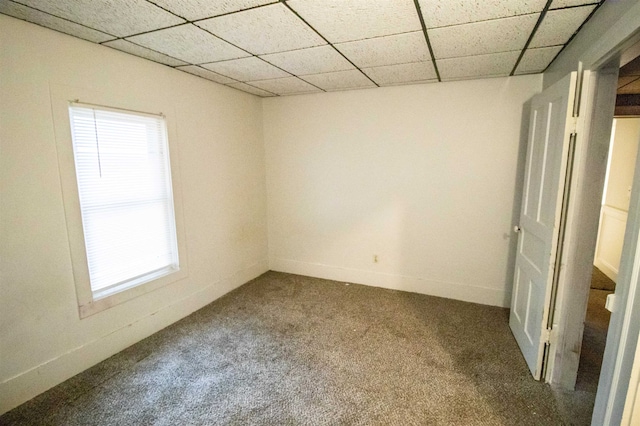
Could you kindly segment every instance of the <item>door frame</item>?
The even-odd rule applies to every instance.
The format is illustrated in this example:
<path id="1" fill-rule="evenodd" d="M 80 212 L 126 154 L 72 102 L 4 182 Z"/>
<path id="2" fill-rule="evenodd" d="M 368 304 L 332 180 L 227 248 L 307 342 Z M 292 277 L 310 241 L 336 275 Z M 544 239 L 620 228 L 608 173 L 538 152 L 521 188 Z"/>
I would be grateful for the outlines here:
<path id="1" fill-rule="evenodd" d="M 595 62 L 590 72 L 585 72 L 579 106 L 578 137 L 567 217 L 567 230 L 563 241 L 564 249 L 558 286 L 557 302 L 554 310 L 553 327 L 548 366 L 544 380 L 564 388 L 574 389 L 577 374 L 599 219 L 599 215 L 611 133 L 618 73 L 622 57 L 627 52 L 638 52 L 640 33 L 636 33 Z M 640 230 L 640 155 L 636 164 L 630 209 L 616 295 L 616 305 L 612 314 L 593 416 L 593 424 L 618 424 L 621 419 L 640 327 L 640 254 L 638 249 Z"/>
<path id="2" fill-rule="evenodd" d="M 585 70 L 580 95 L 576 144 L 565 235 L 563 242 L 563 255 L 560 262 L 560 272 L 552 324 L 553 336 L 549 350 L 548 363 L 545 373 L 545 381 L 566 389 L 574 389 L 577 375 L 594 257 L 599 223 L 599 215 L 609 150 L 610 135 L 615 103 L 615 90 L 617 86 L 618 65 L 592 72 Z"/>

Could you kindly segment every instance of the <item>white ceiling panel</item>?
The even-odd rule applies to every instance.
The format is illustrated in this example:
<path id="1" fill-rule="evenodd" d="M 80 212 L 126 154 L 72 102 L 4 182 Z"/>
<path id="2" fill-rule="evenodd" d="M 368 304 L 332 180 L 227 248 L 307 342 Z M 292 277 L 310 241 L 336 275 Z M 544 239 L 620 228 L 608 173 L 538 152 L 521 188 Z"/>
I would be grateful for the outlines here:
<path id="1" fill-rule="evenodd" d="M 234 83 L 236 80 L 218 74 L 195 65 L 184 66 L 176 67 L 176 69 L 210 80 L 218 83 L 225 84 Z"/>
<path id="2" fill-rule="evenodd" d="M 550 8 L 553 9 L 567 7 L 578 6 L 590 4 L 597 4 L 599 0 L 554 0 L 552 3 Z"/>
<path id="3" fill-rule="evenodd" d="M 129 38 L 129 40 L 136 43 L 171 56 L 193 64 L 205 63 L 249 56 L 247 53 L 191 24 L 187 24 Z"/>
<path id="4" fill-rule="evenodd" d="M 527 15 L 446 27 L 429 30 L 429 36 L 436 59 L 478 55 L 516 50 L 523 48 L 538 19 L 539 14 Z"/>
<path id="5" fill-rule="evenodd" d="M 275 96 L 274 94 L 269 92 L 249 85 L 244 83 L 234 83 L 232 84 L 228 84 L 228 86 L 239 90 L 259 96 L 264 97 L 270 97 Z"/>
<path id="6" fill-rule="evenodd" d="M 184 0 L 153 0 L 154 3 L 174 13 L 191 21 L 206 18 L 212 17 L 249 8 L 272 3 L 278 0 Z"/>
<path id="7" fill-rule="evenodd" d="M 177 25 L 185 21 L 145 0 L 21 0 L 20 2 L 27 5 L 52 14 L 87 26 L 104 32 L 122 37 L 173 25 Z"/>
<path id="8" fill-rule="evenodd" d="M 435 79 L 436 75 L 435 70 L 431 61 L 427 62 L 423 62 L 383 66 L 379 67 L 365 68 L 362 70 L 379 85 L 384 86 Z"/>
<path id="9" fill-rule="evenodd" d="M 239 81 L 253 81 L 286 77 L 290 77 L 290 74 L 277 68 L 261 59 L 254 57 L 244 58 L 202 65 L 203 67 L 224 75 L 231 77 Z"/>
<path id="10" fill-rule="evenodd" d="M 0 13 L 40 25 L 54 30 L 97 43 L 103 42 L 114 38 L 114 36 L 68 21 L 17 3 L 7 0 L 0 0 Z"/>
<path id="11" fill-rule="evenodd" d="M 420 80 L 414 81 L 402 82 L 392 85 L 395 86 L 415 85 L 417 84 L 436 83 L 439 81 L 436 79 L 429 79 L 427 80 Z"/>
<path id="12" fill-rule="evenodd" d="M 545 16 L 531 42 L 529 47 L 541 47 L 565 44 L 574 33 L 578 29 L 596 6 L 584 6 L 557 10 L 550 10 Z"/>
<path id="13" fill-rule="evenodd" d="M 361 72 L 357 70 L 348 70 L 329 73 L 309 75 L 301 77 L 305 80 L 320 88 L 327 91 L 340 90 L 344 90 L 354 88 L 375 87 L 375 84 Z"/>
<path id="14" fill-rule="evenodd" d="M 469 78 L 489 77 L 496 76 L 508 76 L 512 70 L 520 54 L 520 50 L 511 52 L 503 52 L 499 53 L 475 56 L 456 58 L 444 59 L 437 61 L 439 70 L 442 80 L 453 80 Z"/>
<path id="15" fill-rule="evenodd" d="M 320 92 L 321 90 L 306 82 L 296 77 L 287 77 L 278 79 L 255 81 L 257 82 L 250 82 L 251 85 L 279 95 L 283 95 L 316 92 Z"/>
<path id="16" fill-rule="evenodd" d="M 177 59 L 135 44 L 121 39 L 103 43 L 103 45 L 134 55 L 167 65 L 172 66 L 186 65 L 186 63 Z"/>
<path id="17" fill-rule="evenodd" d="M 531 48 L 526 50 L 516 70 L 515 74 L 521 74 L 542 72 L 551 62 L 562 48 L 562 46 L 551 46 L 553 47 L 535 48 Z"/>
<path id="18" fill-rule="evenodd" d="M 474 22 L 541 12 L 546 4 L 547 0 L 426 0 L 419 0 L 419 2 L 426 27 L 431 28 L 455 25 Z"/>
<path id="19" fill-rule="evenodd" d="M 326 44 L 324 40 L 286 8 L 282 3 L 262 7 L 239 13 L 227 15 L 198 22 L 197 25 L 240 47 L 257 55 L 285 51 Z"/>
<path id="20" fill-rule="evenodd" d="M 332 43 L 336 43 L 421 30 L 421 26 L 413 0 L 348 0 L 290 0 L 286 2 L 304 19 Z"/>
<path id="21" fill-rule="evenodd" d="M 354 69 L 354 67 L 331 46 L 326 45 L 324 46 L 285 52 L 262 56 L 263 59 L 295 75 L 300 75 L 315 74 Z"/>
<path id="22" fill-rule="evenodd" d="M 339 50 L 357 66 L 361 68 L 414 62 L 418 62 L 430 60 L 430 56 L 424 35 L 422 31 L 413 32 L 336 44 L 335 47 Z"/>

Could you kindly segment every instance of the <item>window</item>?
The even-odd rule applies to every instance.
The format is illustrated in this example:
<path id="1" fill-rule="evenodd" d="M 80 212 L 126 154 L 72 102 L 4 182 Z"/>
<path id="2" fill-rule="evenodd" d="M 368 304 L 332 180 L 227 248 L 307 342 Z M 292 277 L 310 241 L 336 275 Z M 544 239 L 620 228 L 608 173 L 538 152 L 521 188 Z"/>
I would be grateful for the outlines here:
<path id="1" fill-rule="evenodd" d="M 162 116 L 111 109 L 76 103 L 69 105 L 69 114 L 79 201 L 92 301 L 98 300 L 170 274 L 179 270 L 179 262 L 166 125 Z"/>

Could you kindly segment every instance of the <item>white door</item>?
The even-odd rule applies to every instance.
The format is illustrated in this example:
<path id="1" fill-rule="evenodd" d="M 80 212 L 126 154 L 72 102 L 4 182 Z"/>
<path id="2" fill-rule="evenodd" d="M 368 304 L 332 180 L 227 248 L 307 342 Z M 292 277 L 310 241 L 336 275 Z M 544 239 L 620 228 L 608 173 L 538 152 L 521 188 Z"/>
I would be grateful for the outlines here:
<path id="1" fill-rule="evenodd" d="M 532 99 L 522 205 L 519 226 L 516 263 L 509 324 L 535 380 L 541 380 L 544 351 L 549 335 L 547 327 L 554 284 L 554 268 L 558 251 L 558 243 L 570 141 L 574 126 L 573 111 L 576 88 L 577 74 L 573 72 Z"/>

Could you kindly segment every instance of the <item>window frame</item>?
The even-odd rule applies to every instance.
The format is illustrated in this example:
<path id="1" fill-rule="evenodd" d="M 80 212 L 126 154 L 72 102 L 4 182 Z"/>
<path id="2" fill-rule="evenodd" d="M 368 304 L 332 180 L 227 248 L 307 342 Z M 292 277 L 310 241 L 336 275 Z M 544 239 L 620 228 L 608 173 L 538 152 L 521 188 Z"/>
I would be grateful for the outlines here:
<path id="1" fill-rule="evenodd" d="M 76 292 L 79 316 L 82 319 L 188 277 L 188 266 L 181 192 L 177 139 L 171 107 L 158 102 L 134 99 L 117 99 L 112 95 L 94 92 L 79 88 L 51 85 L 50 90 L 58 161 L 73 276 Z M 174 210 L 175 225 L 180 266 L 177 270 L 134 286 L 127 287 L 111 294 L 101 294 L 92 290 L 90 280 L 76 173 L 69 107 L 73 104 L 94 105 L 101 109 L 108 109 L 137 114 L 163 115 L 165 121 Z"/>

